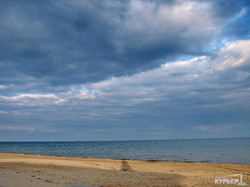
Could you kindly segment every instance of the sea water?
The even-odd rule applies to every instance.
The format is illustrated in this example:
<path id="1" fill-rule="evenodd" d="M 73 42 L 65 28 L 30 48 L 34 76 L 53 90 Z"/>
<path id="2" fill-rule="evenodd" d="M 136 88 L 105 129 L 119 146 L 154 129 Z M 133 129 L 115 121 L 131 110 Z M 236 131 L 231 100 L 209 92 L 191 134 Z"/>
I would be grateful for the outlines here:
<path id="1" fill-rule="evenodd" d="M 58 142 L 0 142 L 0 153 L 6 153 L 27 154 L 38 155 L 58 156 L 71 157 L 95 158 L 116 159 L 140 160 L 174 162 L 188 162 L 211 163 L 227 163 L 250 164 L 250 138 L 227 138 L 225 139 L 192 139 L 170 140 L 154 140 L 132 141 L 76 141 L 64 142 L 66 141 Z"/>

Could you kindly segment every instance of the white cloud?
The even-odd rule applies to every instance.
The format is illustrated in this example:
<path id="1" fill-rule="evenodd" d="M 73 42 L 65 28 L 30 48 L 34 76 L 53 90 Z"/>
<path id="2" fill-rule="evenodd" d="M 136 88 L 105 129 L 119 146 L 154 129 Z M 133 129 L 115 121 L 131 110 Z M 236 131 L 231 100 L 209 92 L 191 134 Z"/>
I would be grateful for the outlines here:
<path id="1" fill-rule="evenodd" d="M 204 131 L 211 131 L 215 132 L 224 131 L 232 127 L 228 125 L 221 125 L 223 126 L 217 125 L 208 125 L 204 126 L 197 126 L 192 128 Z"/>
<path id="2" fill-rule="evenodd" d="M 20 126 L 6 125 L 2 125 L 4 126 L 0 126 L 0 130 L 16 131 L 26 131 L 30 133 L 39 132 L 48 132 L 50 133 L 57 132 L 57 130 L 47 128 L 35 127 L 30 127 Z"/>
<path id="3" fill-rule="evenodd" d="M 19 94 L 21 95 L 6 97 L 0 97 L 7 100 L 12 100 L 16 101 L 14 100 L 30 99 L 44 99 L 55 98 L 55 95 L 53 94 Z"/>
<path id="4" fill-rule="evenodd" d="M 31 94 L 29 93 L 25 94 L 21 94 L 14 96 L 0 96 L 0 102 L 7 102 L 11 103 L 15 105 L 24 106 L 37 106 L 59 104 L 64 104 L 68 102 L 73 99 L 83 100 L 88 99 L 94 99 L 95 97 L 93 93 L 89 93 L 85 91 L 83 91 L 79 92 L 79 88 L 77 88 L 73 86 L 70 90 L 72 91 L 67 92 L 63 92 L 55 94 Z"/>
<path id="5" fill-rule="evenodd" d="M 43 105 L 47 105 L 51 103 L 53 103 L 54 100 L 57 100 L 57 96 L 54 94 L 33 94 L 27 93 L 25 94 L 21 94 L 14 96 L 0 96 L 0 102 L 7 102 L 11 103 L 15 105 L 24 106 L 32 106 Z"/>
<path id="6" fill-rule="evenodd" d="M 248 65 L 249 67 L 250 63 L 250 40 L 242 40 L 240 41 L 233 42 L 226 44 L 226 45 L 219 53 L 215 60 L 215 69 L 218 70 L 225 70 L 234 68 L 241 67 Z"/>
<path id="7" fill-rule="evenodd" d="M 206 2 L 190 1 L 178 1 L 174 4 L 157 4 L 156 2 L 148 1 L 134 0 L 136 1 L 131 1 L 128 10 L 127 17 L 125 21 L 120 23 L 121 33 L 126 38 L 124 42 L 134 46 L 138 49 L 150 47 L 157 45 L 162 45 L 166 46 L 170 45 L 177 45 L 189 42 L 192 47 L 192 43 L 196 43 L 198 38 L 204 40 L 200 42 L 211 40 L 214 35 L 220 30 L 219 21 L 218 19 L 214 19 L 211 9 L 211 3 Z M 174 38 L 178 40 L 174 44 L 173 39 Z M 130 41 L 132 37 L 134 40 Z"/>
<path id="8" fill-rule="evenodd" d="M 7 88 L 8 87 L 4 85 L 0 85 L 0 90 L 3 90 Z"/>

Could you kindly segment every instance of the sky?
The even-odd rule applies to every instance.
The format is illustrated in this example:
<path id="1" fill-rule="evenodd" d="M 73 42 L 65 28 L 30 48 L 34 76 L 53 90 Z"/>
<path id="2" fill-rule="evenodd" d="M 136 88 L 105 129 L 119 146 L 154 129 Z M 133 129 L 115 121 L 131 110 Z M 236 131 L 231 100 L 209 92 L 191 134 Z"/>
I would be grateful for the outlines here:
<path id="1" fill-rule="evenodd" d="M 40 1 L 0 0 L 0 141 L 69 141 L 80 140 L 85 141 L 108 140 L 181 139 L 198 138 L 250 137 L 250 2 L 246 0 L 90 0 L 46 0 Z"/>

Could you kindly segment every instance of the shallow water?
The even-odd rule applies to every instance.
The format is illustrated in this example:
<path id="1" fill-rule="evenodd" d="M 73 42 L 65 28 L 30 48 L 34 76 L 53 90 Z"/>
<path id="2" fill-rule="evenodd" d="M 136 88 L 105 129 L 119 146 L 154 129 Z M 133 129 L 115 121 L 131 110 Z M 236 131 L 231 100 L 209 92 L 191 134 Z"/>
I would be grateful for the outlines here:
<path id="1" fill-rule="evenodd" d="M 38 155 L 60 156 L 73 157 L 103 158 L 112 159 L 144 160 L 158 161 L 181 162 L 219 163 L 229 163 L 250 164 L 250 138 L 228 138 L 226 139 L 201 139 L 169 140 L 159 140 L 137 141 L 102 141 L 84 142 L 80 141 L 64 142 L 0 142 L 0 152 L 5 153 L 29 154 Z"/>

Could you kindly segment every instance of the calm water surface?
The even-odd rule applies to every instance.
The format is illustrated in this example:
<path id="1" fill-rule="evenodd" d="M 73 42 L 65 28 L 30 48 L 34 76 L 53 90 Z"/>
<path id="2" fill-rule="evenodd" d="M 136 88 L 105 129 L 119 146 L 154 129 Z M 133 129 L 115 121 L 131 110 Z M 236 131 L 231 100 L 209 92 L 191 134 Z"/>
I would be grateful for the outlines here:
<path id="1" fill-rule="evenodd" d="M 85 157 L 96 158 L 119 159 L 142 160 L 167 161 L 172 162 L 188 162 L 221 163 L 229 163 L 250 164 L 250 138 L 229 138 L 227 139 L 216 139 L 172 140 L 159 140 L 137 141 L 102 141 L 84 142 L 80 141 L 70 142 L 0 142 L 0 152 L 5 153 L 31 154 L 36 155 L 63 156 L 70 157 Z"/>

